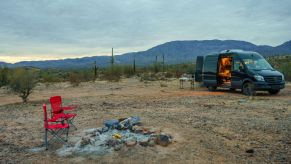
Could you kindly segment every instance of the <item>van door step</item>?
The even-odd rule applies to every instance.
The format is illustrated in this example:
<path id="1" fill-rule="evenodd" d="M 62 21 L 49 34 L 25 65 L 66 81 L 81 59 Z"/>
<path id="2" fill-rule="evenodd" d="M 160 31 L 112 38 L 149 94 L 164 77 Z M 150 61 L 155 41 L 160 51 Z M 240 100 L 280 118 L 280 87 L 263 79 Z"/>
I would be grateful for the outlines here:
<path id="1" fill-rule="evenodd" d="M 223 84 L 219 87 L 224 88 L 231 88 L 231 84 Z"/>

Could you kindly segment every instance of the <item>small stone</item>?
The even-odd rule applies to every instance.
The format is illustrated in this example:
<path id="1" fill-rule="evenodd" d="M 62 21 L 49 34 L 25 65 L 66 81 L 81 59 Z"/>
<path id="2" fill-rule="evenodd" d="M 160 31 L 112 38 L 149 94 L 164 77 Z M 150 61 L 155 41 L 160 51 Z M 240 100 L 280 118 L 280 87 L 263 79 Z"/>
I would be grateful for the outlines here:
<path id="1" fill-rule="evenodd" d="M 148 146 L 152 147 L 155 146 L 155 141 L 154 140 L 150 140 L 148 143 Z"/>
<path id="2" fill-rule="evenodd" d="M 101 134 L 108 131 L 110 129 L 107 127 L 103 127 L 101 130 L 100 134 L 101 132 Z"/>
<path id="3" fill-rule="evenodd" d="M 164 146 L 168 146 L 171 142 L 171 136 L 166 134 L 161 134 L 159 135 L 158 136 L 156 142 L 158 145 Z"/>
<path id="4" fill-rule="evenodd" d="M 122 147 L 121 144 L 116 145 L 114 146 L 114 150 L 117 151 L 121 150 Z"/>
<path id="5" fill-rule="evenodd" d="M 145 147 L 149 145 L 149 140 L 147 139 L 143 139 L 145 140 L 141 140 L 139 143 L 140 145 Z"/>
<path id="6" fill-rule="evenodd" d="M 157 140 L 158 135 L 156 134 L 151 134 L 149 138 L 149 140 L 153 140 L 155 143 Z"/>
<path id="7" fill-rule="evenodd" d="M 132 127 L 132 131 L 135 133 L 142 133 L 143 131 L 143 130 L 140 126 L 136 126 L 136 125 Z"/>
<path id="8" fill-rule="evenodd" d="M 115 147 L 115 146 L 120 144 L 121 142 L 119 140 L 111 139 L 107 141 L 106 145 L 109 147 Z"/>
<path id="9" fill-rule="evenodd" d="M 137 142 L 136 138 L 133 137 L 129 139 L 130 140 L 125 141 L 125 145 L 129 147 L 135 146 L 137 143 Z"/>
<path id="10" fill-rule="evenodd" d="M 94 134 L 99 130 L 96 128 L 92 128 L 94 129 L 90 129 L 85 131 L 85 135 L 90 135 Z"/>
<path id="11" fill-rule="evenodd" d="M 248 149 L 247 148 L 246 153 L 253 154 L 254 153 L 254 149 Z"/>
<path id="12" fill-rule="evenodd" d="M 154 128 L 149 128 L 149 130 L 148 130 L 150 134 L 152 134 L 158 132 L 158 130 Z"/>
<path id="13" fill-rule="evenodd" d="M 91 141 L 89 137 L 82 137 L 82 139 L 80 145 L 82 147 L 87 146 L 85 145 L 91 144 Z"/>

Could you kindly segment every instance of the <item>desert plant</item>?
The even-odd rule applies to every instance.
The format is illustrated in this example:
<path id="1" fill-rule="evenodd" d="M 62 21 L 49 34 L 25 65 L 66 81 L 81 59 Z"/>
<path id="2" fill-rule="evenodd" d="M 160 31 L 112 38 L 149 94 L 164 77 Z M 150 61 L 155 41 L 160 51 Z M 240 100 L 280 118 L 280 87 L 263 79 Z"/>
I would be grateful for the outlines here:
<path id="1" fill-rule="evenodd" d="M 79 74 L 75 72 L 71 72 L 70 74 L 69 72 L 69 81 L 73 86 L 77 86 L 81 83 L 81 79 L 80 74 Z"/>
<path id="2" fill-rule="evenodd" d="M 103 75 L 103 79 L 108 80 L 106 81 L 116 82 L 120 81 L 122 74 L 122 68 L 119 66 L 112 66 L 110 67 L 105 69 Z"/>
<path id="3" fill-rule="evenodd" d="M 38 81 L 38 75 L 36 70 L 28 69 L 14 69 L 9 79 L 9 85 L 12 90 L 16 93 L 18 94 L 18 96 L 22 98 L 23 102 L 27 102 L 28 98 L 28 96 L 32 93 L 33 89 Z"/>
<path id="4" fill-rule="evenodd" d="M 0 68 L 0 87 L 4 86 L 8 84 L 8 71 L 9 71 L 7 67 L 2 67 L 4 68 Z"/>

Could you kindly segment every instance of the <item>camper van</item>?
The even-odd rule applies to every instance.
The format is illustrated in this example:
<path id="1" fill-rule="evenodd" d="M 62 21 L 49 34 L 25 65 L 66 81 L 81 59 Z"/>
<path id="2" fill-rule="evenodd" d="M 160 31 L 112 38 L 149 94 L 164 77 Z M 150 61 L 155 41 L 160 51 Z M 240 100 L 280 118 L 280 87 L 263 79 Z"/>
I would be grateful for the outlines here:
<path id="1" fill-rule="evenodd" d="M 235 50 L 226 50 L 219 53 L 207 55 L 208 56 L 198 56 L 196 62 L 195 81 L 204 83 L 202 84 L 207 87 L 209 91 L 215 91 L 219 87 L 225 88 L 229 88 L 230 90 L 241 89 L 242 93 L 246 95 L 255 95 L 256 91 L 267 91 L 271 94 L 276 94 L 285 87 L 285 82 L 283 74 L 276 70 L 258 53 L 249 51 Z"/>

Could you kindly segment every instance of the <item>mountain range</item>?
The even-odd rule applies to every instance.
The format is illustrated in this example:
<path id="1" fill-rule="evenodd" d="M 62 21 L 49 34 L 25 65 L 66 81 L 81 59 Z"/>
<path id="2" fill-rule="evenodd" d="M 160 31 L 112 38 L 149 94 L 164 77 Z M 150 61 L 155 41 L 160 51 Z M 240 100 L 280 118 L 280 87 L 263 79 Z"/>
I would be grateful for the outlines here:
<path id="1" fill-rule="evenodd" d="M 197 56 L 204 55 L 214 52 L 219 52 L 223 50 L 232 49 L 238 49 L 258 52 L 264 56 L 283 55 L 291 55 L 291 40 L 284 43 L 280 45 L 275 47 L 266 45 L 256 45 L 252 43 L 244 41 L 234 40 L 194 40 L 190 41 L 173 41 L 162 44 L 149 49 L 145 51 L 127 53 L 120 55 L 114 56 L 115 64 L 133 64 L 134 57 L 137 66 L 143 66 L 151 64 L 157 60 L 161 62 L 164 55 L 165 64 L 175 64 L 189 62 L 194 62 Z M 92 57 L 87 57 L 71 59 L 56 60 L 36 61 L 24 61 L 13 64 L 2 62 L 0 60 L 0 66 L 5 65 L 9 67 L 26 67 L 49 68 L 71 68 L 92 67 L 95 60 L 98 67 L 105 67 L 110 64 L 111 56 L 94 56 Z"/>

